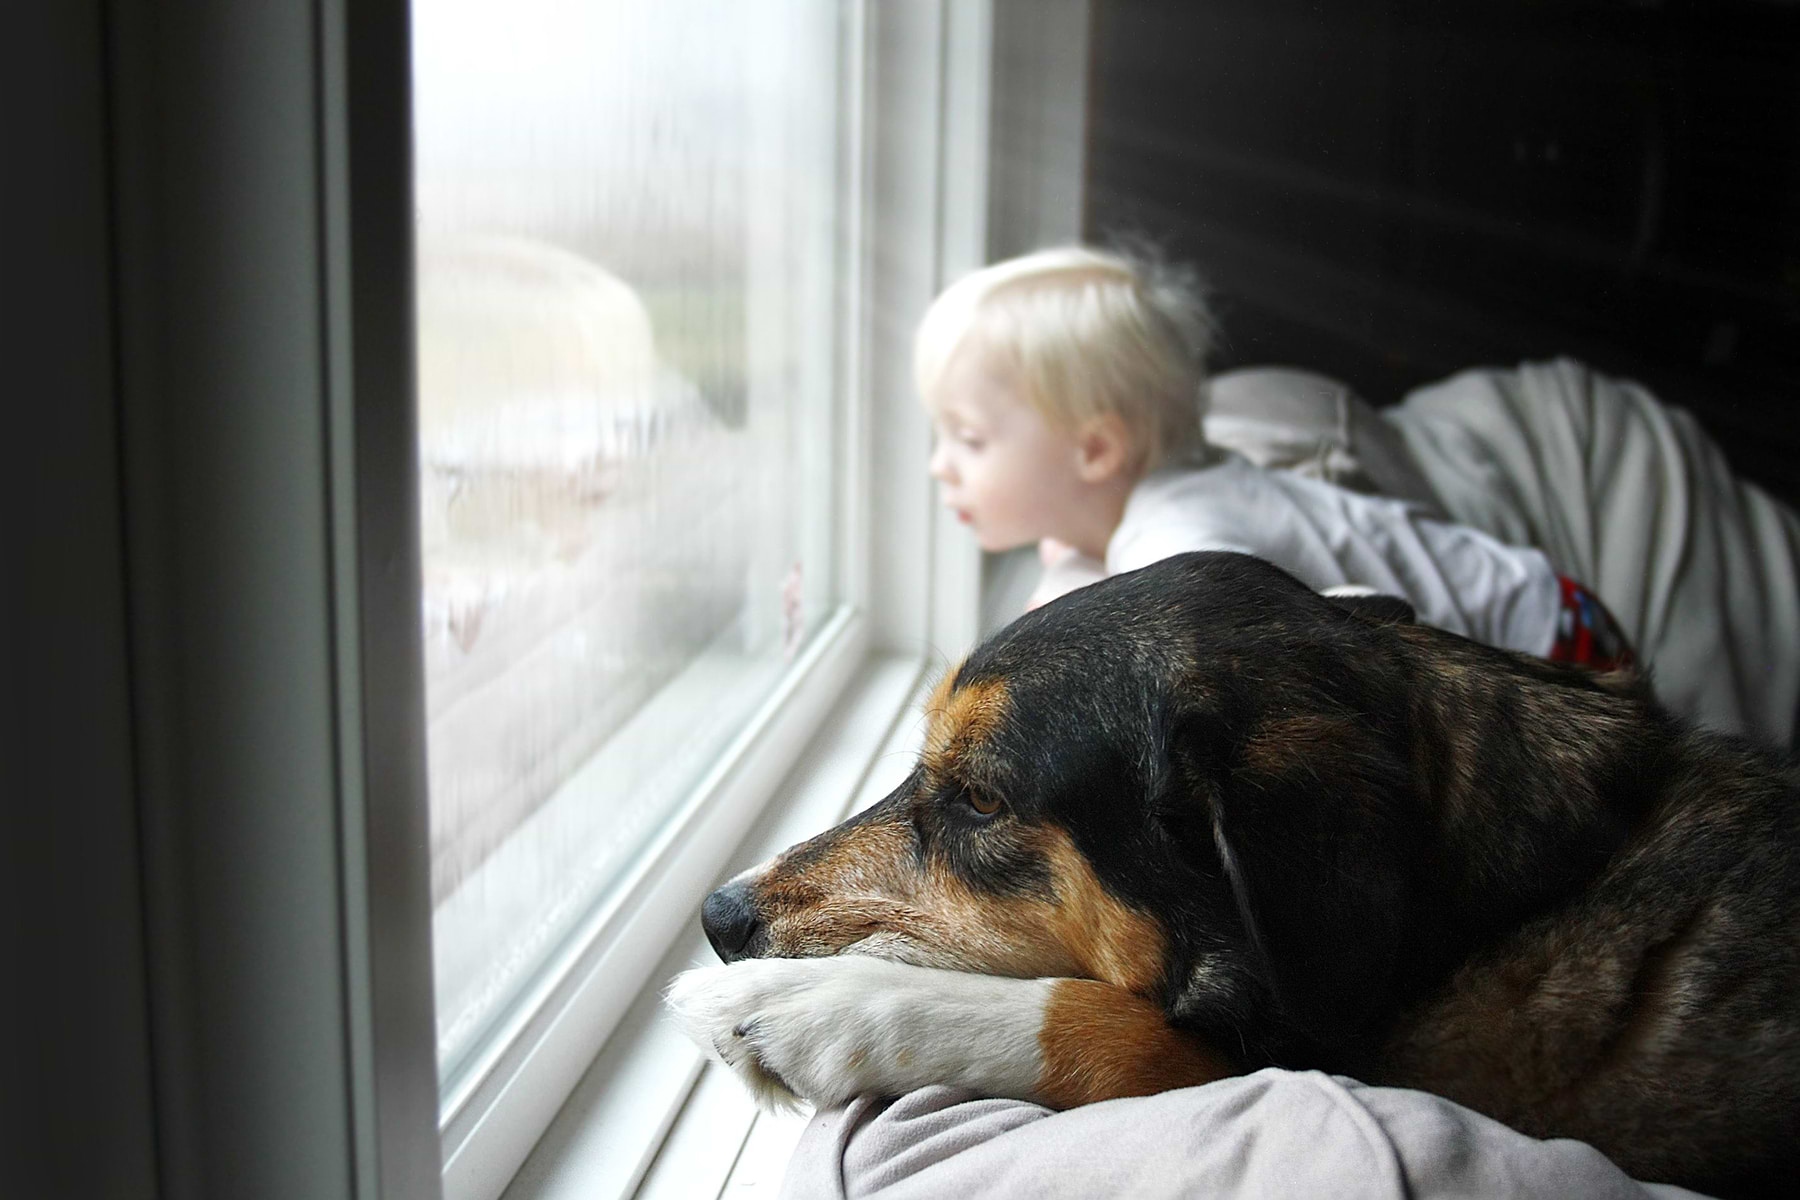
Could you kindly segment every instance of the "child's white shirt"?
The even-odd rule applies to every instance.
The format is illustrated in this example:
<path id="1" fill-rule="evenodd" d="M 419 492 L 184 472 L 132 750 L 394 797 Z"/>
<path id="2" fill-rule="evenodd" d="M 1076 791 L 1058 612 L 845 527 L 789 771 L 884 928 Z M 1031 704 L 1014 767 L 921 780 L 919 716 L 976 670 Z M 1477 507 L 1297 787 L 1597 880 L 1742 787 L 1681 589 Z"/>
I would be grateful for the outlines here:
<path id="1" fill-rule="evenodd" d="M 1048 569 L 1031 602 L 1037 604 L 1097 579 L 1133 570 L 1187 550 L 1236 550 L 1277 564 L 1316 590 L 1359 584 L 1411 601 L 1420 621 L 1499 647 L 1545 656 L 1552 645 L 1560 602 L 1559 578 L 1541 551 L 1505 544 L 1476 530 L 1431 518 L 1411 502 L 1358 493 L 1290 473 L 1260 469 L 1234 454 L 1221 452 L 1209 465 L 1168 467 L 1149 474 L 1133 490 L 1102 565 L 1079 555 Z"/>

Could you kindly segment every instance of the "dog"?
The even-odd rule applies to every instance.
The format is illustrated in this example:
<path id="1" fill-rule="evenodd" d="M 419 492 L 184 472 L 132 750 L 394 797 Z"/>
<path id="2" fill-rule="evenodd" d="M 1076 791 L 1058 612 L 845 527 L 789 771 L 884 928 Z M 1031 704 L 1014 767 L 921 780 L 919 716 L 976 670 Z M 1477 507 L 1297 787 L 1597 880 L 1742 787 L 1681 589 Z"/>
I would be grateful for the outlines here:
<path id="1" fill-rule="evenodd" d="M 1409 606 L 1387 597 L 1324 598 L 1273 566 L 1243 555 L 1197 552 L 1103 581 L 1027 614 L 991 638 L 941 683 L 928 706 L 924 747 L 909 777 L 883 801 L 708 895 L 701 922 L 724 963 L 678 976 L 667 1000 L 693 1036 L 773 1103 L 795 1094 L 824 1105 L 941 1082 L 1060 1108 L 1188 1086 L 1270 1065 L 1321 1069 L 1445 1096 L 1535 1136 L 1583 1139 L 1633 1175 L 1719 1194 L 1768 1194 L 1800 1178 L 1800 772 L 1759 747 L 1678 723 L 1633 673 L 1598 674 L 1480 645 L 1414 622 Z"/>

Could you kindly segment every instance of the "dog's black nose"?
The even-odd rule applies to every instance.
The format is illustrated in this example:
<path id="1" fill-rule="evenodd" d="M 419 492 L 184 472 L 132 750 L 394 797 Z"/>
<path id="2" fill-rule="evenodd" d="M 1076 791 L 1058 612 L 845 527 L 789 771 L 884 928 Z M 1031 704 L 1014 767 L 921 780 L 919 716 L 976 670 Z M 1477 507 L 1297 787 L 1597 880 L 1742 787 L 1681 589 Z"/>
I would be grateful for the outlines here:
<path id="1" fill-rule="evenodd" d="M 760 927 L 748 883 L 735 880 L 715 890 L 706 897 L 702 907 L 702 926 L 713 948 L 723 962 L 730 963 L 752 955 L 748 948 Z"/>

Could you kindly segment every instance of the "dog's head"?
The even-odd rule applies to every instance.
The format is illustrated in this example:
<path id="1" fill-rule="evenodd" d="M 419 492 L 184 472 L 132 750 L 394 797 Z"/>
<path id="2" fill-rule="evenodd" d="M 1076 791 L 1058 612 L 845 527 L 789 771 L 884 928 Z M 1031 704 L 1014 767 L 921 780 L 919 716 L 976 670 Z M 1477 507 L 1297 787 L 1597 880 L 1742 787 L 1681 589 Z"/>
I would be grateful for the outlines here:
<path id="1" fill-rule="evenodd" d="M 1263 561 L 1235 554 L 1187 554 L 1082 590 L 1025 616 L 987 642 L 939 686 L 928 708 L 924 750 L 907 780 L 880 803 L 712 893 L 702 911 L 707 934 L 723 959 L 863 953 L 918 964 L 1019 976 L 1082 976 L 1157 998 L 1177 1021 L 1241 1037 L 1254 1057 L 1293 1037 L 1341 1045 L 1395 998 L 1403 937 L 1435 929 L 1419 864 L 1431 862 L 1438 824 L 1421 795 L 1471 764 L 1422 763 L 1415 731 L 1421 656 L 1443 675 L 1442 653 L 1488 656 L 1504 674 L 1513 657 L 1414 625 L 1407 606 L 1387 598 L 1326 599 Z"/>

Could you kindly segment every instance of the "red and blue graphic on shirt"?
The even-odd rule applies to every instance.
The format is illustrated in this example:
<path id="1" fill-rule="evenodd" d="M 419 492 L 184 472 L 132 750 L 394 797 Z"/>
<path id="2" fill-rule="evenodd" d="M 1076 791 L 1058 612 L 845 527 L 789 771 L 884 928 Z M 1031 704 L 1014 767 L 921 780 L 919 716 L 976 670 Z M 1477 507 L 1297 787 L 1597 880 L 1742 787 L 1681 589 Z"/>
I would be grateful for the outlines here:
<path id="1" fill-rule="evenodd" d="M 1613 617 L 1597 597 L 1580 584 L 1566 577 L 1560 577 L 1561 603 L 1555 639 L 1548 656 L 1552 661 L 1571 663 L 1602 671 L 1629 668 L 1635 663 L 1635 654 Z"/>

